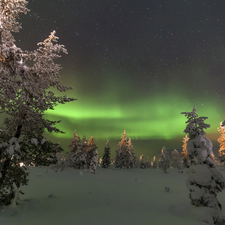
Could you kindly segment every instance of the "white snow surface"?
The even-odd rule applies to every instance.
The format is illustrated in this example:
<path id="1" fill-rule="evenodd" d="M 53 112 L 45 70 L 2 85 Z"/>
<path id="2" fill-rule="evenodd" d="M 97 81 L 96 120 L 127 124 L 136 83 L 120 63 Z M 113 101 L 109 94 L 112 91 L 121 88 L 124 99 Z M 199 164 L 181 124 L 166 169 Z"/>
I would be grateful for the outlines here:
<path id="1" fill-rule="evenodd" d="M 51 224 L 56 225 L 127 225 L 147 224 L 158 225 L 168 224 L 173 225 L 203 225 L 210 224 L 209 212 L 211 209 L 200 207 L 195 207 L 190 204 L 189 196 L 189 191 L 186 186 L 186 181 L 189 174 L 184 169 L 184 173 L 178 173 L 178 169 L 170 168 L 166 174 L 160 169 L 129 169 L 125 170 L 115 169 L 112 165 L 107 169 L 97 167 L 96 174 L 92 174 L 90 170 L 82 169 L 65 168 L 63 172 L 50 169 L 46 172 L 47 167 L 29 167 L 29 184 L 20 188 L 26 194 L 18 196 L 21 200 L 18 206 L 0 206 L 0 225 L 47 225 Z M 223 213 L 225 216 L 225 193 L 218 193 L 218 199 L 223 207 Z M 225 174 L 224 168 L 218 168 L 224 176 Z M 166 192 L 164 187 L 168 187 L 170 191 Z"/>

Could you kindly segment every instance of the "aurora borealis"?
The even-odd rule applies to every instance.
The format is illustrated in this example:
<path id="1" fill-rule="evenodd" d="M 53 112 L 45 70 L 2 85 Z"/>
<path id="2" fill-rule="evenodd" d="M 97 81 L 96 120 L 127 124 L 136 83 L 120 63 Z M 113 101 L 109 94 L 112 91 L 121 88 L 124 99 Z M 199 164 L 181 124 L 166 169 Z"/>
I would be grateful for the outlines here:
<path id="1" fill-rule="evenodd" d="M 169 148 L 181 149 L 185 126 L 186 117 L 180 113 L 186 111 L 190 112 L 196 104 L 198 115 L 210 117 L 205 122 L 212 126 L 206 131 L 208 137 L 215 142 L 219 135 L 217 129 L 221 121 L 225 120 L 225 109 L 224 102 L 225 92 L 224 87 L 225 61 L 225 29 L 224 25 L 225 17 L 224 10 L 225 2 L 184 0 L 180 1 L 174 1 L 154 0 L 150 1 L 126 0 L 121 1 L 113 0 L 98 0 L 94 1 L 82 0 L 51 0 L 43 1 L 33 0 L 28 3 L 29 13 L 21 17 L 22 29 L 19 34 L 15 34 L 16 45 L 24 50 L 32 50 L 37 48 L 36 44 L 47 38 L 51 31 L 56 30 L 56 34 L 59 38 L 59 44 L 64 44 L 68 51 L 68 55 L 64 55 L 56 61 L 63 67 L 61 74 L 62 84 L 71 85 L 74 89 L 64 93 L 60 93 L 54 89 L 50 89 L 59 95 L 77 98 L 79 100 L 63 105 L 58 105 L 55 109 L 46 112 L 45 118 L 53 120 L 63 120 L 56 126 L 66 134 L 45 134 L 52 140 L 62 143 L 62 147 L 67 151 L 67 147 L 75 129 L 81 138 L 85 132 L 87 138 L 94 136 L 101 156 L 106 140 L 113 141 L 112 152 L 116 147 L 116 143 L 119 141 L 124 129 L 131 138 L 137 155 L 146 154 L 152 157 L 152 151 L 160 153 L 162 147 L 171 142 Z"/>

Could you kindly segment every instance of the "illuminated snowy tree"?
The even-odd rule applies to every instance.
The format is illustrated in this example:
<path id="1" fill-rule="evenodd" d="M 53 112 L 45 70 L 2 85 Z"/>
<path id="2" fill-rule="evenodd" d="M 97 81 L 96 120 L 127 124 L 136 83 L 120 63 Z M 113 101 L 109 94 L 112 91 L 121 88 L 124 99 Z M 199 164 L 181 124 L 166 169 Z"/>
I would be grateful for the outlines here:
<path id="1" fill-rule="evenodd" d="M 225 220 L 222 212 L 222 208 L 221 204 L 217 201 L 217 193 L 225 189 L 225 180 L 220 172 L 216 167 L 212 159 L 212 144 L 210 140 L 204 136 L 206 134 L 204 130 L 210 127 L 210 125 L 203 122 L 209 117 L 199 117 L 196 113 L 196 107 L 194 107 L 192 112 L 182 112 L 187 118 L 187 125 L 184 133 L 188 134 L 190 139 L 187 144 L 188 157 L 190 158 L 191 164 L 189 168 L 189 177 L 186 182 L 186 186 L 190 191 L 189 197 L 192 205 L 197 206 L 206 207 L 206 211 L 211 214 L 211 219 L 207 222 L 211 224 L 218 225 L 225 224 Z M 210 208 L 210 211 L 207 209 Z"/>
<path id="2" fill-rule="evenodd" d="M 107 139 L 106 147 L 104 148 L 104 152 L 102 160 L 102 164 L 101 162 L 102 165 L 102 168 L 108 168 L 110 164 L 110 149 L 109 142 Z"/>
<path id="3" fill-rule="evenodd" d="M 15 194 L 13 183 L 19 188 L 22 185 L 27 185 L 28 181 L 26 178 L 28 174 L 24 171 L 26 167 L 17 167 L 20 157 L 20 153 L 27 153 L 23 155 L 34 155 L 37 151 L 37 147 L 42 153 L 40 159 L 36 153 L 36 163 L 42 164 L 42 160 L 45 160 L 50 157 L 52 153 L 56 152 L 55 147 L 50 143 L 51 148 L 47 148 L 48 141 L 42 145 L 33 146 L 30 139 L 35 138 L 40 142 L 43 138 L 44 129 L 51 133 L 52 131 L 56 132 L 65 133 L 52 126 L 61 121 L 51 121 L 43 118 L 44 112 L 49 109 L 54 109 L 54 106 L 76 100 L 75 98 L 60 97 L 56 97 L 52 91 L 46 91 L 51 87 L 55 87 L 62 92 L 74 88 L 60 85 L 60 77 L 59 73 L 61 69 L 60 65 L 55 64 L 54 60 L 59 57 L 59 52 L 68 53 L 63 45 L 54 44 L 58 38 L 53 30 L 47 39 L 42 42 L 38 43 L 38 49 L 34 51 L 24 51 L 15 45 L 15 40 L 12 34 L 14 32 L 18 32 L 21 27 L 17 20 L 21 14 L 25 14 L 29 11 L 26 7 L 28 2 L 24 0 L 0 0 L 0 94 L 0 105 L 1 113 L 5 113 L 8 117 L 4 121 L 5 128 L 3 133 L 0 158 L 5 162 L 0 164 L 0 205 L 9 205 Z M 18 157 L 11 157 L 5 150 L 7 143 L 12 144 L 16 142 L 20 142 L 19 138 L 23 139 L 22 144 L 17 150 Z M 5 189 L 9 189 L 9 193 L 5 193 Z M 12 137 L 15 142 L 10 141 Z M 56 162 L 56 158 L 52 159 Z"/>
<path id="4" fill-rule="evenodd" d="M 169 170 L 170 166 L 170 158 L 168 153 L 165 147 L 163 147 L 161 151 L 161 154 L 159 156 L 159 168 L 161 168 L 166 174 L 167 170 L 168 168 Z"/>
<path id="5" fill-rule="evenodd" d="M 116 153 L 115 166 L 117 168 L 131 168 L 131 166 L 133 163 L 134 159 L 131 151 L 128 147 L 128 143 L 126 131 L 124 130 L 123 136 L 121 138 L 123 139 L 119 143 L 117 147 Z"/>
<path id="6" fill-rule="evenodd" d="M 156 161 L 156 157 L 154 155 L 153 160 L 153 162 L 151 162 L 152 169 L 153 167 L 154 169 L 157 168 Z"/>
<path id="7" fill-rule="evenodd" d="M 145 169 L 146 167 L 146 165 L 144 161 L 144 158 L 143 153 L 140 157 L 139 162 L 140 160 L 140 168 Z"/>
<path id="8" fill-rule="evenodd" d="M 217 140 L 220 144 L 219 153 L 218 151 L 219 159 L 220 163 L 224 163 L 225 161 L 225 130 L 223 126 L 222 125 L 222 121 L 220 124 L 220 128 L 219 126 L 218 130 L 220 134 L 220 136 Z"/>
<path id="9" fill-rule="evenodd" d="M 97 148 L 96 144 L 95 143 L 94 137 L 92 136 L 89 140 L 87 146 L 87 151 L 86 149 L 87 157 L 86 159 L 87 169 L 91 168 L 90 167 L 91 159 L 92 159 L 94 152 Z"/>
<path id="10" fill-rule="evenodd" d="M 77 134 L 76 130 L 75 129 L 73 136 L 72 140 L 71 138 L 70 141 L 70 145 L 68 146 L 71 152 L 75 153 L 78 149 L 79 151 L 81 139 L 80 138 Z"/>
<path id="11" fill-rule="evenodd" d="M 183 148 L 181 153 L 183 157 L 183 161 L 182 159 L 184 167 L 188 168 L 189 167 L 188 158 L 187 143 L 189 139 L 186 134 L 185 139 L 184 137 L 182 142 L 183 142 L 182 148 L 183 146 Z"/>

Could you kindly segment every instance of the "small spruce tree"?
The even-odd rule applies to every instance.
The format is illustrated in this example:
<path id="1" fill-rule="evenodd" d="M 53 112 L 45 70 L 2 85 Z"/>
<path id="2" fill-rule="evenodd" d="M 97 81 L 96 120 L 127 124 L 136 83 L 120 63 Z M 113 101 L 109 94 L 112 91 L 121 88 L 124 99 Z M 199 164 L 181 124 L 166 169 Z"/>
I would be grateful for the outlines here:
<path id="1" fill-rule="evenodd" d="M 156 169 L 157 168 L 156 161 L 156 157 L 154 155 L 153 160 L 153 162 L 151 164 L 152 168 Z"/>
<path id="2" fill-rule="evenodd" d="M 108 168 L 110 164 L 110 149 L 109 142 L 107 139 L 106 147 L 104 148 L 104 152 L 102 160 L 102 164 L 101 162 L 102 165 L 102 168 Z"/>
<path id="3" fill-rule="evenodd" d="M 140 157 L 139 162 L 140 160 L 140 167 L 141 169 L 145 169 L 146 167 L 146 165 L 144 161 L 144 158 L 143 153 Z"/>
<path id="4" fill-rule="evenodd" d="M 189 168 L 188 156 L 187 147 L 187 142 L 189 139 L 187 135 L 186 134 L 185 139 L 184 137 L 182 141 L 183 143 L 182 147 L 183 147 L 181 154 L 183 156 L 182 163 L 183 161 L 183 165 L 185 168 Z"/>
<path id="5" fill-rule="evenodd" d="M 166 173 L 167 173 L 167 169 L 169 169 L 170 165 L 170 158 L 168 153 L 165 147 L 163 147 L 161 151 L 161 154 L 159 156 L 159 168 L 160 168 Z"/>

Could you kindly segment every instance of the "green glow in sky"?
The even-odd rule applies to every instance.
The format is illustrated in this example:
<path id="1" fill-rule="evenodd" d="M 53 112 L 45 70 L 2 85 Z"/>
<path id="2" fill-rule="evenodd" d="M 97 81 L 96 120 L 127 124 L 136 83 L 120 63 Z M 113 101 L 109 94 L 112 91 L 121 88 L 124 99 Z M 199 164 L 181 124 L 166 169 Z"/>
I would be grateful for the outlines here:
<path id="1" fill-rule="evenodd" d="M 97 99 L 97 100 L 92 97 L 88 99 L 78 97 L 78 100 L 73 102 L 57 106 L 54 111 L 50 110 L 46 111 L 45 116 L 46 119 L 57 120 L 62 120 L 62 122 L 57 124 L 57 128 L 67 133 L 64 134 L 52 134 L 56 137 L 61 138 L 72 138 L 74 130 L 76 129 L 80 137 L 85 133 L 87 137 L 93 136 L 97 139 L 107 140 L 120 138 L 123 130 L 127 130 L 127 135 L 133 139 L 163 139 L 170 140 L 182 136 L 186 136 L 183 132 L 186 126 L 186 117 L 179 113 L 186 111 L 190 112 L 196 104 L 197 108 L 197 112 L 198 116 L 206 116 L 210 118 L 204 121 L 212 126 L 206 130 L 207 134 L 217 133 L 217 128 L 223 119 L 219 119 L 222 113 L 213 101 L 202 101 L 198 100 L 194 101 L 189 101 L 188 98 L 181 94 L 178 94 L 151 96 L 130 101 L 118 102 L 115 103 L 108 98 L 111 101 L 106 101 L 106 95 Z M 71 96 L 68 92 L 67 96 Z"/>

